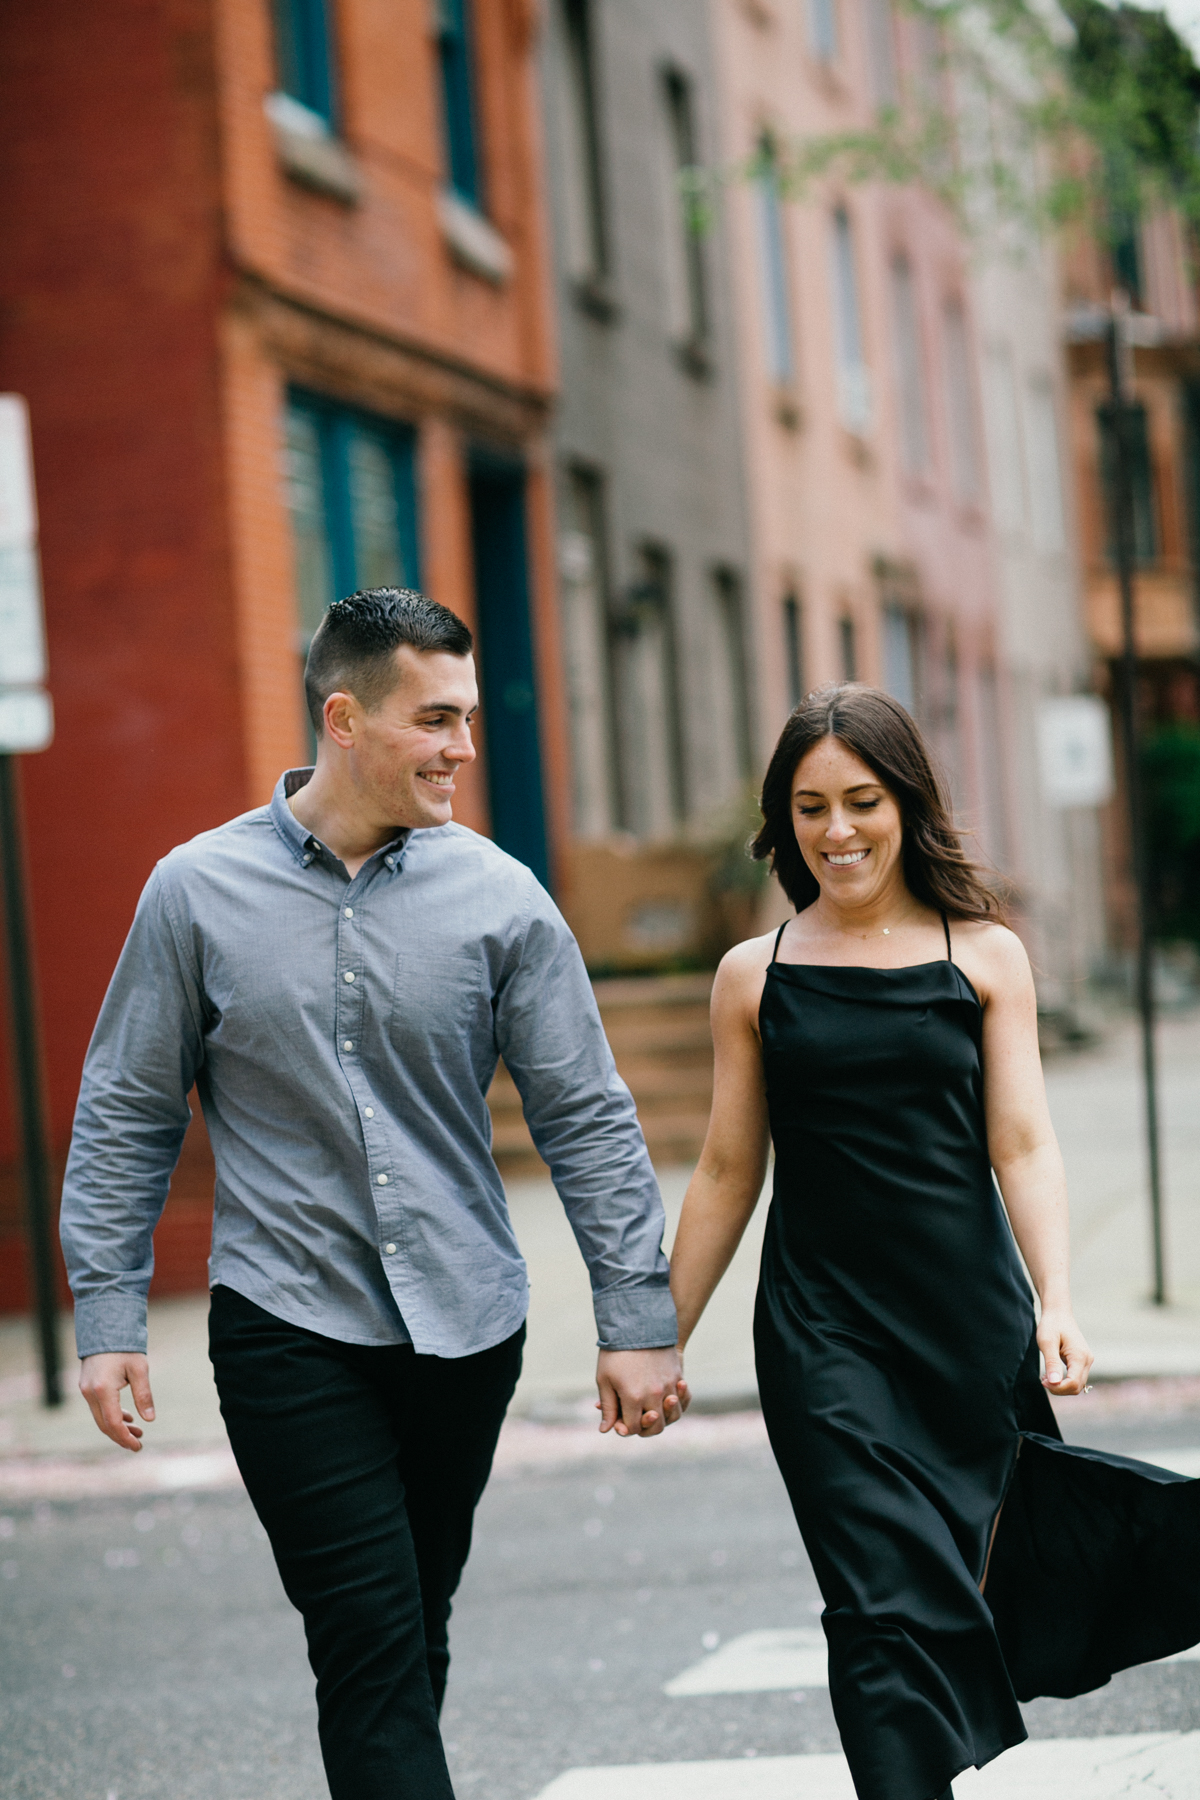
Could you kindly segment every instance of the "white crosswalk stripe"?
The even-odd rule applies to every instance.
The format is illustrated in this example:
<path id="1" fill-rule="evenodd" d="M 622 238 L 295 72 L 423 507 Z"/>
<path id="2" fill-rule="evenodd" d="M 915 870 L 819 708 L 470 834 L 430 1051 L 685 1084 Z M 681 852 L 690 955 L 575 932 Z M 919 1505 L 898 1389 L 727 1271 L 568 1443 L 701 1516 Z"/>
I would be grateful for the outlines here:
<path id="1" fill-rule="evenodd" d="M 955 1779 L 955 1795 L 963 1800 L 1124 1800 L 1135 1794 L 1151 1800 L 1200 1800 L 1200 1732 L 1190 1732 L 1029 1741 L 993 1761 L 983 1771 L 968 1771 Z M 855 1800 L 846 1761 L 839 1755 L 824 1754 L 721 1761 L 668 1763 L 570 1770 L 542 1790 L 537 1800 Z"/>
<path id="2" fill-rule="evenodd" d="M 736 1637 L 665 1684 L 664 1691 L 672 1697 L 773 1691 L 827 1686 L 827 1654 L 825 1634 L 819 1626 L 793 1629 L 756 1630 Z"/>
<path id="3" fill-rule="evenodd" d="M 757 1630 L 738 1636 L 664 1684 L 664 1693 L 674 1697 L 795 1690 L 828 1686 L 826 1641 L 821 1628 L 807 1628 Z M 1200 1644 L 1165 1658 L 1164 1662 L 1200 1661 Z"/>

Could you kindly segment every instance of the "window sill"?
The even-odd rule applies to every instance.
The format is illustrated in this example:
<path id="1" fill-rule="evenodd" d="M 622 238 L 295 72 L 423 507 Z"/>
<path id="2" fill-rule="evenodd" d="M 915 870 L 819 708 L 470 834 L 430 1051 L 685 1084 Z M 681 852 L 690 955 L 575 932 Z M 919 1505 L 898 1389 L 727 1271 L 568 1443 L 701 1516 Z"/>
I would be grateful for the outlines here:
<path id="1" fill-rule="evenodd" d="M 290 179 L 312 190 L 351 206 L 359 203 L 363 193 L 363 178 L 358 163 L 342 142 L 332 135 L 324 119 L 286 94 L 275 93 L 267 96 L 264 107 L 272 127 L 276 152 L 281 167 Z"/>
<path id="2" fill-rule="evenodd" d="M 454 259 L 468 271 L 498 286 L 505 284 L 512 277 L 514 260 L 510 246 L 483 216 L 452 192 L 444 189 L 439 196 L 439 214 L 444 240 Z"/>
<path id="3" fill-rule="evenodd" d="M 675 341 L 673 348 L 676 360 L 682 370 L 696 380 L 705 381 L 711 380 L 715 373 L 715 366 L 707 338 L 692 337 Z"/>
<path id="4" fill-rule="evenodd" d="M 596 321 L 606 324 L 613 324 L 619 319 L 621 310 L 618 300 L 602 277 L 591 276 L 574 279 L 571 285 L 572 296 L 577 307 Z"/>

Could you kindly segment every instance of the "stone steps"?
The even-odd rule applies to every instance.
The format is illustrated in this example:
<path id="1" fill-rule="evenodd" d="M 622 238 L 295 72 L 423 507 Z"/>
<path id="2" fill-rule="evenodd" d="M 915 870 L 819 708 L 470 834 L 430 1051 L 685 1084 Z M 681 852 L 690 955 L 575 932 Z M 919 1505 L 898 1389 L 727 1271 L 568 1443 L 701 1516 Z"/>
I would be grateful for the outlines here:
<path id="1" fill-rule="evenodd" d="M 597 980 L 594 987 L 602 1018 L 620 1073 L 632 1091 L 652 1158 L 662 1164 L 694 1161 L 702 1145 L 711 1108 L 713 1059 L 708 1013 L 712 974 L 691 975 Z M 493 1120 L 493 1150 L 500 1172 L 514 1176 L 546 1173 L 525 1126 L 517 1090 L 502 1064 L 488 1096 Z"/>

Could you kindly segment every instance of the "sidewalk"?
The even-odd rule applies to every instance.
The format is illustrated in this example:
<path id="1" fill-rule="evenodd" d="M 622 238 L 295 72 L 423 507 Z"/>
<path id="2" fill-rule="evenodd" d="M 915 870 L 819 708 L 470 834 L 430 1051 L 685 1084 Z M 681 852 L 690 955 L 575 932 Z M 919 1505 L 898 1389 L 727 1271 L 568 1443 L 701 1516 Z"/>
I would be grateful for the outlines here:
<path id="1" fill-rule="evenodd" d="M 1072 1199 L 1076 1313 L 1097 1355 L 1097 1378 L 1200 1377 L 1200 1013 L 1164 1020 L 1160 1030 L 1169 1307 L 1149 1306 L 1150 1268 L 1137 1038 L 1133 1024 L 1121 1022 L 1102 1046 L 1052 1061 L 1046 1070 L 1051 1106 L 1066 1159 Z M 38 1404 L 32 1330 L 25 1319 L 0 1320 L 0 1497 L 158 1486 L 207 1486 L 234 1479 L 206 1356 L 206 1296 L 160 1301 L 151 1308 L 150 1349 L 158 1421 L 147 1430 L 148 1456 L 133 1458 L 101 1440 L 74 1385 L 75 1363 L 67 1320 L 63 1322 L 67 1401 L 52 1414 Z M 526 1364 L 512 1412 L 532 1428 L 590 1420 L 595 1356 L 588 1279 L 561 1208 L 547 1179 L 508 1182 L 513 1220 L 530 1268 L 532 1296 Z M 688 1371 L 698 1410 L 718 1413 L 755 1406 L 751 1321 L 765 1203 L 756 1216 L 688 1351 Z M 688 1169 L 660 1169 L 670 1243 L 687 1182 Z"/>

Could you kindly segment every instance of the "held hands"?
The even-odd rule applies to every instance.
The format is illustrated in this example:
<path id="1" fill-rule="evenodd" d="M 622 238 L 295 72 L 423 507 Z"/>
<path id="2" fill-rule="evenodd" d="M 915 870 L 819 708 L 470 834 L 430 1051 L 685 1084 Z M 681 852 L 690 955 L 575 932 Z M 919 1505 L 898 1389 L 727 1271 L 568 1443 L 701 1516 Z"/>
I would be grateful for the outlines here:
<path id="1" fill-rule="evenodd" d="M 122 1410 L 119 1396 L 126 1386 L 130 1387 L 133 1404 L 143 1420 L 152 1421 L 155 1416 L 146 1355 L 138 1353 L 114 1352 L 94 1354 L 83 1359 L 80 1366 L 79 1386 L 100 1430 L 119 1446 L 135 1452 L 141 1449 L 142 1428 L 133 1422 L 133 1414 Z"/>
<path id="2" fill-rule="evenodd" d="M 676 1346 L 636 1350 L 600 1350 L 597 1368 L 598 1408 L 601 1412 L 600 1433 L 615 1430 L 620 1437 L 657 1435 L 680 1418 L 690 1403 L 690 1394 L 682 1373 L 682 1361 Z"/>
<path id="3" fill-rule="evenodd" d="M 1042 1384 L 1049 1393 L 1059 1396 L 1076 1395 L 1084 1391 L 1094 1358 L 1069 1309 L 1065 1308 L 1043 1308 L 1037 1332 L 1038 1346 L 1044 1360 Z"/>

